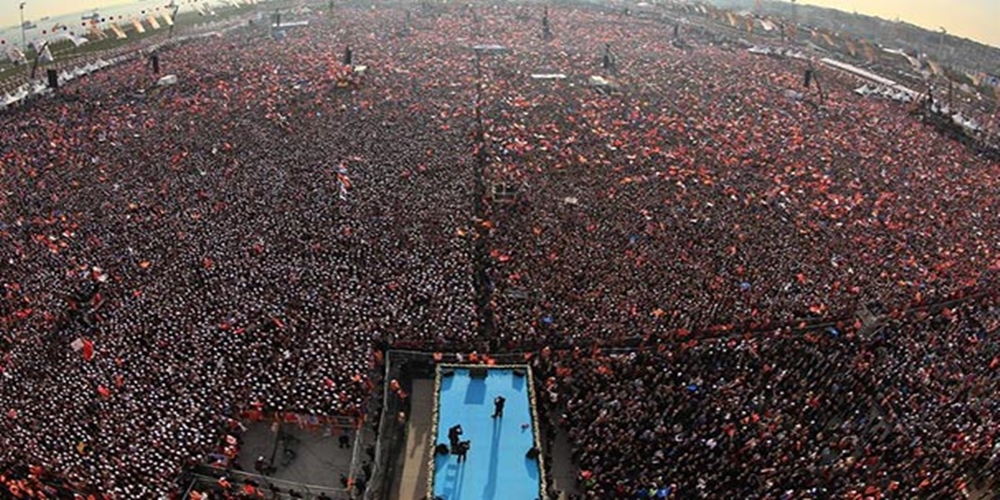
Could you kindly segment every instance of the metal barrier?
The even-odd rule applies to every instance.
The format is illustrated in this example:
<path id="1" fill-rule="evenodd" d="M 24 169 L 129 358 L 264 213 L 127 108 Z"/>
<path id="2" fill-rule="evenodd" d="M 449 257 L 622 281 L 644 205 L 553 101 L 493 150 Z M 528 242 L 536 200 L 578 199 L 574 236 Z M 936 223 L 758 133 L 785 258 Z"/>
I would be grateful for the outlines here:
<path id="1" fill-rule="evenodd" d="M 400 409 L 395 397 L 390 398 L 389 391 L 389 380 L 399 379 L 400 371 L 399 366 L 395 364 L 395 358 L 394 351 L 388 351 L 385 355 L 384 368 L 382 407 L 378 424 L 377 439 L 375 449 L 375 458 L 372 465 L 372 473 L 368 483 L 368 488 L 364 495 L 364 500 L 388 500 L 394 470 L 393 463 L 394 459 L 401 451 L 401 445 L 405 445 L 405 429 L 395 425 L 395 417 Z"/>
<path id="2" fill-rule="evenodd" d="M 293 482 L 241 471 L 229 470 L 207 466 L 201 466 L 192 474 L 192 481 L 185 498 L 190 498 L 190 491 L 195 490 L 203 491 L 210 490 L 221 491 L 218 480 L 223 477 L 239 488 L 249 480 L 256 484 L 258 489 L 264 494 L 264 498 L 271 499 L 289 499 L 296 498 L 315 499 L 322 495 L 334 500 L 350 500 L 354 498 L 351 492 L 345 488 L 330 487 Z M 292 496 L 292 490 L 302 496 Z"/>

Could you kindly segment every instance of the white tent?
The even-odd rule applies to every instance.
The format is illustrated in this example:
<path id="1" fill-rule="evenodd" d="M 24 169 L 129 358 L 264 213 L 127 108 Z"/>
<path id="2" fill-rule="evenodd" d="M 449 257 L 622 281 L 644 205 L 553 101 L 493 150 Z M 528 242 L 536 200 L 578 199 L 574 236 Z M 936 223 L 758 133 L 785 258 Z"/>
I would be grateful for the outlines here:
<path id="1" fill-rule="evenodd" d="M 170 74 L 171 75 L 166 75 L 162 77 L 158 80 L 157 85 L 158 86 L 162 87 L 176 84 L 178 80 L 176 75 Z"/>
<path id="2" fill-rule="evenodd" d="M 69 34 L 70 33 L 61 32 L 52 35 L 49 39 L 50 42 L 71 41 L 74 45 L 78 47 L 88 42 L 89 40 L 83 37 Z"/>
<path id="3" fill-rule="evenodd" d="M 45 82 L 35 82 L 33 86 L 30 91 L 30 95 L 42 95 L 51 92 L 51 90 Z"/>
<path id="4" fill-rule="evenodd" d="M 596 87 L 607 87 L 611 85 L 610 81 L 600 76 L 596 75 L 592 75 L 589 80 L 589 84 Z"/>
<path id="5" fill-rule="evenodd" d="M 472 47 L 474 51 L 488 53 L 504 53 L 508 51 L 508 47 L 498 44 L 480 44 Z"/>
<path id="6" fill-rule="evenodd" d="M 292 22 L 285 21 L 280 24 L 273 23 L 271 28 L 286 28 L 305 27 L 309 25 L 309 20 L 302 20 L 300 21 L 290 21 Z"/>
<path id="7" fill-rule="evenodd" d="M 26 84 L 19 87 L 18 88 L 11 97 L 16 101 L 14 102 L 20 101 L 24 99 L 28 96 L 28 88 Z"/>

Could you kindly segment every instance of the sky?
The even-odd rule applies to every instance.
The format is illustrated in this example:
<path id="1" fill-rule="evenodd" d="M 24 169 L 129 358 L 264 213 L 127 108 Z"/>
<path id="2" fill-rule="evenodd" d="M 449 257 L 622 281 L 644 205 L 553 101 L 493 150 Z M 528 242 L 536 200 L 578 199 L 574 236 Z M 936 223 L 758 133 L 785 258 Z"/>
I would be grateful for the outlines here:
<path id="1" fill-rule="evenodd" d="M 1000 47 L 1000 0 L 798 0 L 802 3 L 835 8 L 846 11 L 878 16 L 887 19 L 899 19 L 933 30 L 943 27 L 950 33 Z M 43 17 L 83 11 L 106 6 L 134 3 L 138 0 L 26 0 L 25 18 L 35 20 Z M 19 24 L 18 0 L 0 0 L 0 27 L 14 26 Z M 170 1 L 148 0 L 148 4 L 168 3 Z"/>
<path id="2" fill-rule="evenodd" d="M 134 3 L 140 5 L 137 0 L 0 0 L 0 26 L 5 27 L 20 25 L 20 16 L 19 5 L 22 1 L 26 3 L 24 10 L 24 19 L 37 21 L 43 17 L 87 11 L 102 7 Z M 148 4 L 168 4 L 169 1 L 148 0 Z"/>
<path id="3" fill-rule="evenodd" d="M 1000 48 L 1000 0 L 800 0 L 799 3 L 835 8 L 844 11 L 877 16 L 886 19 L 894 20 L 898 18 L 904 21 L 936 31 L 942 26 L 951 34 L 968 38 Z"/>

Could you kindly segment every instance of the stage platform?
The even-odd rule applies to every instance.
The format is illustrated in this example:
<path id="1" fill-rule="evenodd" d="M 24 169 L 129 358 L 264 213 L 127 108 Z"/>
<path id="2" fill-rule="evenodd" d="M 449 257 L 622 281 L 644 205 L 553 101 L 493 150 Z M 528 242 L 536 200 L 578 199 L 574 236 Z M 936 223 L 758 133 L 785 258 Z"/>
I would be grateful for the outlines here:
<path id="1" fill-rule="evenodd" d="M 545 498 L 544 483 L 541 479 L 542 457 L 530 458 L 526 456 L 531 447 L 539 448 L 538 425 L 529 366 L 478 367 L 439 365 L 435 380 L 435 407 L 432 436 L 437 436 L 431 447 L 449 443 L 448 431 L 452 426 L 461 425 L 463 432 L 459 440 L 471 442 L 465 463 L 460 463 L 456 454 L 436 454 L 428 466 L 432 468 L 428 482 L 430 497 L 445 500 L 533 500 Z M 494 400 L 499 395 L 506 399 L 502 418 L 493 418 Z M 485 370 L 486 377 L 473 377 L 474 370 Z"/>

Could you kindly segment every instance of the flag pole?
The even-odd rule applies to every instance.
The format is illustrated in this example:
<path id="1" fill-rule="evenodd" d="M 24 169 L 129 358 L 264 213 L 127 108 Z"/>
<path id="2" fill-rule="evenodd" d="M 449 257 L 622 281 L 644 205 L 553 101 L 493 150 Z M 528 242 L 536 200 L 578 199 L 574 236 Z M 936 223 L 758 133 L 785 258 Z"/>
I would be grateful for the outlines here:
<path id="1" fill-rule="evenodd" d="M 168 40 L 172 38 L 172 37 L 177 20 L 177 15 L 180 6 L 175 4 L 174 9 L 171 15 L 171 22 L 168 34 Z"/>
<path id="2" fill-rule="evenodd" d="M 49 42 L 47 40 L 42 46 L 36 53 L 33 63 L 32 70 L 31 69 L 30 79 L 34 80 L 41 55 L 45 50 L 48 46 Z"/>

